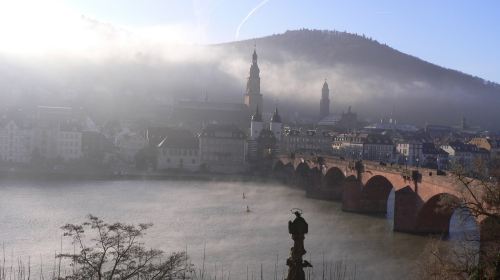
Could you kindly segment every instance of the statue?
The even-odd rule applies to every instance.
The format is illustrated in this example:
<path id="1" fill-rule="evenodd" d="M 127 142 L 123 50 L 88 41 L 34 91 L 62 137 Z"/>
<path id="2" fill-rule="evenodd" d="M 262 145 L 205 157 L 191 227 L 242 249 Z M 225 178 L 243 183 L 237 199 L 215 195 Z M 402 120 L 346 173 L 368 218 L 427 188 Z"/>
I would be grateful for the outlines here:
<path id="1" fill-rule="evenodd" d="M 288 226 L 289 232 L 292 236 L 291 237 L 294 242 L 294 244 L 290 252 L 290 257 L 288 258 L 286 263 L 289 268 L 288 273 L 287 280 L 305 280 L 305 274 L 303 270 L 304 267 L 313 267 L 309 262 L 302 259 L 302 256 L 306 254 L 306 251 L 304 247 L 304 240 L 305 236 L 308 232 L 308 224 L 302 216 L 302 211 L 299 209 L 292 209 L 292 212 L 296 217 L 293 222 L 291 221 L 288 222 Z"/>

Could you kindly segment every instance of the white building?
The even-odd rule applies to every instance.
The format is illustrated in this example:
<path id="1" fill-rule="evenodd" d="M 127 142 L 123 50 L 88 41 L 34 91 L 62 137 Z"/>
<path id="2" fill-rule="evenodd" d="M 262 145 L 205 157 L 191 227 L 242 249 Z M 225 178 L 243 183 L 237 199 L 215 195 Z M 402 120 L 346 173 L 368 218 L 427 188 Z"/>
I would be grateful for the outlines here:
<path id="1" fill-rule="evenodd" d="M 58 157 L 63 159 L 64 161 L 80 159 L 83 155 L 82 150 L 82 132 L 80 128 L 77 124 L 73 123 L 64 123 L 59 126 L 57 145 L 57 153 Z"/>
<path id="2" fill-rule="evenodd" d="M 198 140 L 190 131 L 182 129 L 170 129 L 163 139 L 158 145 L 157 164 L 157 170 L 164 170 L 173 169 L 182 170 L 197 171 L 200 165 L 199 150 L 199 145 Z"/>
<path id="3" fill-rule="evenodd" d="M 69 107 L 58 107 L 38 106 L 34 118 L 26 113 L 18 118 L 0 121 L 0 159 L 4 161 L 22 163 L 26 163 L 30 162 L 35 158 L 46 160 L 62 160 L 64 161 L 80 159 L 83 155 L 82 150 L 82 126 Z"/>
<path id="4" fill-rule="evenodd" d="M 400 140 L 396 145 L 396 149 L 399 155 L 399 163 L 408 165 L 413 166 L 422 165 L 424 159 L 423 150 L 423 145 L 421 141 L 416 139 L 408 139 L 404 140 Z"/>
<path id="5" fill-rule="evenodd" d="M 34 138 L 33 147 L 33 152 L 44 159 L 60 159 L 64 161 L 80 159 L 83 155 L 82 150 L 82 128 L 81 124 L 75 115 L 72 108 L 68 107 L 60 107 L 38 106 L 36 118 L 33 131 Z"/>
<path id="6" fill-rule="evenodd" d="M 332 145 L 333 153 L 336 155 L 341 156 L 347 159 L 362 159 L 363 155 L 363 149 L 365 141 L 369 134 L 363 133 L 346 133 L 335 136 Z"/>
<path id="7" fill-rule="evenodd" d="M 463 171 L 473 171 L 477 168 L 476 164 L 485 163 L 489 160 L 490 153 L 486 149 L 478 147 L 472 144 L 466 144 L 458 141 L 454 141 L 442 146 L 441 145 L 441 149 L 448 153 L 450 162 L 452 168 L 463 168 Z"/>
<path id="8" fill-rule="evenodd" d="M 29 163 L 31 160 L 33 145 L 33 131 L 31 127 L 21 122 L 17 122 L 13 120 L 9 120 L 4 122 L 0 122 L 0 160 L 5 162 L 22 163 Z"/>

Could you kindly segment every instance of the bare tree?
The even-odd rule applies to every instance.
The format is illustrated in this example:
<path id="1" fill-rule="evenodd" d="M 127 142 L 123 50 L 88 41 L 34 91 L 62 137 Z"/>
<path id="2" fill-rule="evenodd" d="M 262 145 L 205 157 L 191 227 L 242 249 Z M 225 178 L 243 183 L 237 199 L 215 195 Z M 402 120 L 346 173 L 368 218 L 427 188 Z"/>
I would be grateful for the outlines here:
<path id="1" fill-rule="evenodd" d="M 422 279 L 475 279 L 479 280 L 488 279 L 500 280 L 500 161 L 487 167 L 479 161 L 476 165 L 474 174 L 476 178 L 467 177 L 464 172 L 456 172 L 456 178 L 461 188 L 458 199 L 445 198 L 440 201 L 440 205 L 444 212 L 450 209 L 466 209 L 462 213 L 467 213 L 477 221 L 479 229 L 479 235 L 466 235 L 459 245 L 450 249 L 438 242 L 431 245 L 428 251 L 430 258 L 423 261 Z"/>
<path id="2" fill-rule="evenodd" d="M 70 260 L 74 271 L 71 275 L 60 278 L 65 280 L 96 279 L 118 280 L 135 279 L 146 280 L 169 279 L 185 279 L 191 270 L 191 266 L 187 264 L 187 256 L 185 252 L 177 252 L 167 256 L 160 250 L 145 248 L 144 244 L 140 241 L 151 224 L 128 225 L 120 223 L 108 224 L 96 216 L 88 215 L 88 221 L 81 224 L 68 224 L 62 227 L 64 231 L 64 236 L 72 238 L 72 242 L 79 251 L 72 254 L 59 254 L 59 258 Z"/>

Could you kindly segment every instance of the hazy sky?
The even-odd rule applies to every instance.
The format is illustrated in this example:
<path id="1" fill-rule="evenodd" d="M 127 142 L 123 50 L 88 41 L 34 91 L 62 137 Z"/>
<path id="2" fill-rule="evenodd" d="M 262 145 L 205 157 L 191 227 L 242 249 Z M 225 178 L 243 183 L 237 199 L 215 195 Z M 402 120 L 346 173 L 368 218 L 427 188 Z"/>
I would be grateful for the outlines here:
<path id="1" fill-rule="evenodd" d="M 263 36 L 301 28 L 338 30 L 364 34 L 404 52 L 445 67 L 455 69 L 500 83 L 500 1 L 494 0 L 473 1 L 469 0 L 421 0 L 417 1 L 397 0 L 316 0 L 120 0 L 69 0 L 65 1 L 51 0 L 41 1 L 16 0 L 0 0 L 0 51 L 33 52 L 52 49 L 85 51 L 90 46 L 99 45 L 99 40 L 83 32 L 79 34 L 78 21 L 83 17 L 105 23 L 161 41 L 200 43 L 215 43 Z"/>

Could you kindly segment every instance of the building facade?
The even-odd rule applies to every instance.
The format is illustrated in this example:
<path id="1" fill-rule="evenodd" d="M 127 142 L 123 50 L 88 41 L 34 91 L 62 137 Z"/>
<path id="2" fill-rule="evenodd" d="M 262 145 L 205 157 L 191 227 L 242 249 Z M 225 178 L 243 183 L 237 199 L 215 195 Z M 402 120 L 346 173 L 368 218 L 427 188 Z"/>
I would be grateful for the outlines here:
<path id="1" fill-rule="evenodd" d="M 216 124 L 205 127 L 199 136 L 200 169 L 218 173 L 236 173 L 246 171 L 247 139 L 245 133 L 240 129 L 233 125 L 214 125 Z"/>
<path id="2" fill-rule="evenodd" d="M 182 129 L 171 129 L 161 142 L 158 144 L 157 167 L 158 170 L 166 170 L 170 169 L 194 171 L 198 171 L 200 166 L 199 149 L 199 145 L 198 138 L 193 135 L 190 131 Z"/>
<path id="3" fill-rule="evenodd" d="M 424 159 L 423 152 L 423 144 L 420 140 L 416 139 L 402 139 L 397 142 L 396 146 L 396 150 L 398 154 L 399 158 L 398 159 L 398 163 L 413 166 L 421 165 Z"/>
<path id="4" fill-rule="evenodd" d="M 328 155 L 332 154 L 332 140 L 333 136 L 330 131 L 325 131 L 310 129 L 300 129 L 285 127 L 283 133 L 281 143 L 281 152 L 289 154 L 292 153 L 303 153 L 324 154 Z"/>
<path id="5" fill-rule="evenodd" d="M 474 172 L 480 165 L 485 163 L 489 161 L 489 153 L 486 149 L 480 148 L 474 145 L 470 144 L 463 143 L 459 141 L 453 141 L 445 145 L 440 146 L 444 151 L 448 153 L 449 157 L 450 164 L 450 168 L 457 168 L 462 170 L 460 171 L 470 172 Z"/>
<path id="6" fill-rule="evenodd" d="M 184 100 L 177 100 L 173 105 L 171 109 L 170 122 L 175 124 L 180 127 L 188 129 L 193 132 L 197 132 L 201 130 L 206 126 L 210 124 L 234 124 L 243 129 L 248 127 L 250 113 L 246 105 L 242 103 L 233 103 L 217 102 L 206 100 L 202 101 Z"/>
<path id="7" fill-rule="evenodd" d="M 33 144 L 33 131 L 31 126 L 20 121 L 8 120 L 9 121 L 0 122 L 0 160 L 4 162 L 17 163 L 29 163 L 31 160 Z"/>
<path id="8" fill-rule="evenodd" d="M 365 133 L 343 133 L 335 136 L 333 140 L 332 147 L 334 155 L 340 156 L 349 159 L 362 159 L 363 155 L 363 148 L 365 140 L 369 135 Z"/>
<path id="9" fill-rule="evenodd" d="M 263 119 L 258 107 L 257 108 L 255 113 L 252 117 L 250 125 L 250 135 L 248 139 L 248 160 L 253 161 L 264 159 L 271 159 L 280 153 L 281 149 L 282 129 L 282 121 L 277 108 L 275 110 L 268 124 L 264 123 Z"/>
<path id="10" fill-rule="evenodd" d="M 490 152 L 490 155 L 492 159 L 499 159 L 500 157 L 500 140 L 486 137 L 476 137 L 471 139 L 468 143 L 471 144 L 475 145 L 476 147 L 484 149 Z"/>
<path id="11" fill-rule="evenodd" d="M 70 122 L 60 124 L 58 135 L 58 140 L 57 151 L 58 157 L 62 158 L 64 161 L 75 160 L 79 159 L 83 156 L 82 147 L 82 130 L 80 126 L 76 123 Z"/>
<path id="12" fill-rule="evenodd" d="M 393 140 L 390 136 L 383 134 L 352 133 L 344 133 L 336 136 L 333 141 L 332 146 L 335 155 L 342 157 L 348 160 L 357 160 L 361 159 L 388 163 L 394 161 L 395 147 Z"/>
<path id="13" fill-rule="evenodd" d="M 422 157 L 423 155 L 422 167 L 441 170 L 448 169 L 449 161 L 448 157 L 448 153 L 442 149 L 438 147 L 436 147 L 434 143 L 422 143 Z"/>
<path id="14" fill-rule="evenodd" d="M 33 135 L 34 133 L 34 143 L 33 152 L 36 156 L 46 160 L 54 160 L 73 161 L 83 158 L 82 145 L 82 132 L 83 128 L 80 117 L 71 107 L 62 107 L 38 106 L 37 111 L 37 117 L 34 126 Z"/>
<path id="15" fill-rule="evenodd" d="M 392 140 L 389 136 L 381 134 L 370 134 L 364 139 L 363 148 L 363 159 L 368 160 L 375 161 L 384 162 L 388 163 L 393 161 L 394 149 L 394 144 Z"/>

